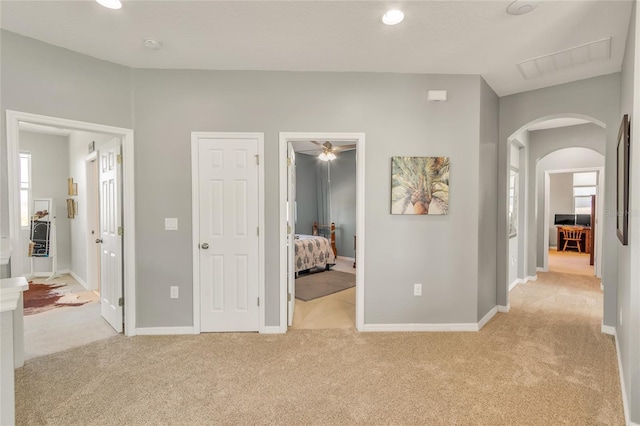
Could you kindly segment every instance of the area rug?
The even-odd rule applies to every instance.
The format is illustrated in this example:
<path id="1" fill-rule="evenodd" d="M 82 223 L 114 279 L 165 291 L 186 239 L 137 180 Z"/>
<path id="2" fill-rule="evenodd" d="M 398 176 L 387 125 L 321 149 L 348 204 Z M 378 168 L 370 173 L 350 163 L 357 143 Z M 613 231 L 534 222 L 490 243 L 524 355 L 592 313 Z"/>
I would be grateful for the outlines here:
<path id="1" fill-rule="evenodd" d="M 301 276 L 295 280 L 295 298 L 304 301 L 309 301 L 335 293 L 355 286 L 355 274 L 346 273 L 337 271 L 330 270 L 328 271 Z"/>
<path id="2" fill-rule="evenodd" d="M 67 285 L 65 284 L 46 284 L 29 282 L 29 288 L 23 293 L 24 301 L 24 315 L 31 315 L 50 310 L 57 307 L 70 306 L 82 306 L 92 300 L 80 300 L 78 294 L 57 290 Z"/>

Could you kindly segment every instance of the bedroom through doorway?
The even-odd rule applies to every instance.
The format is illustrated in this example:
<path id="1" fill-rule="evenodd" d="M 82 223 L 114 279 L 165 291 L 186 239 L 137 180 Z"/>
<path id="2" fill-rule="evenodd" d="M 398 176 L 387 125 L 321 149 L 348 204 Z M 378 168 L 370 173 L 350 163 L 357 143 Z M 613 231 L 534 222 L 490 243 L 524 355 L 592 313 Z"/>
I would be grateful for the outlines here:
<path id="1" fill-rule="evenodd" d="M 360 154 L 357 138 L 340 138 L 332 134 L 319 134 L 287 141 L 287 194 L 286 201 L 287 247 L 287 294 L 288 302 L 287 323 L 289 327 L 296 329 L 357 328 L 358 295 L 360 290 L 356 286 L 359 265 L 356 259 L 357 235 L 360 228 L 358 204 L 359 195 L 356 188 L 359 176 L 357 158 Z"/>

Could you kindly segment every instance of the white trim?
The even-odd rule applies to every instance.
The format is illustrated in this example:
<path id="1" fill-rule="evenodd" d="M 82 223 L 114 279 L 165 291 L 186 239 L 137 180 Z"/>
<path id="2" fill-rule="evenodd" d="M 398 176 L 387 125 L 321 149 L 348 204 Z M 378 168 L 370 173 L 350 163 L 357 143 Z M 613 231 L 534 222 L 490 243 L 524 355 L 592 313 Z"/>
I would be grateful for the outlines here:
<path id="1" fill-rule="evenodd" d="M 495 306 L 477 323 L 478 331 L 482 329 L 497 313 L 498 312 L 498 308 L 499 307 Z"/>
<path id="2" fill-rule="evenodd" d="M 536 270 L 538 272 L 548 272 L 548 268 L 542 267 L 537 267 Z"/>
<path id="3" fill-rule="evenodd" d="M 134 156 L 134 131 L 129 129 L 22 112 L 6 110 L 7 141 L 8 190 L 9 200 L 9 218 L 12 253 L 22 253 L 20 233 L 20 210 L 18 183 L 19 122 L 25 122 L 75 130 L 110 134 L 121 138 L 123 153 L 123 225 L 125 232 L 123 237 L 124 287 L 124 297 L 126 301 L 124 309 L 124 335 L 129 336 L 135 335 L 136 313 L 136 286 L 135 213 Z M 12 275 L 16 276 L 23 271 L 21 256 L 11 256 Z"/>
<path id="4" fill-rule="evenodd" d="M 193 334 L 199 334 L 201 330 L 199 257 L 199 236 L 200 232 L 199 225 L 199 181 L 198 142 L 201 138 L 224 139 L 256 139 L 258 144 L 258 193 L 259 200 L 258 204 L 259 248 L 258 264 L 259 308 L 259 322 L 257 331 L 264 333 L 267 327 L 265 323 L 265 237 L 266 231 L 264 206 L 266 201 L 265 197 L 264 160 L 264 133 L 258 132 L 191 132 L 191 139 L 192 200 L 192 222 L 193 292 Z"/>
<path id="5" fill-rule="evenodd" d="M 82 287 L 88 291 L 91 291 L 85 281 L 80 278 L 76 273 L 72 271 L 68 271 L 67 273 L 73 277 Z M 60 274 L 64 274 L 66 272 L 61 271 L 57 272 Z"/>
<path id="6" fill-rule="evenodd" d="M 521 283 L 521 281 L 520 279 L 516 279 L 509 285 L 508 290 L 509 292 L 517 285 Z"/>
<path id="7" fill-rule="evenodd" d="M 533 276 L 527 276 L 524 280 L 525 283 L 529 281 L 537 281 L 537 274 Z"/>
<path id="8" fill-rule="evenodd" d="M 630 426 L 635 424 L 630 420 L 629 403 L 628 401 L 625 383 L 622 365 L 620 348 L 616 330 L 613 326 L 613 334 L 616 346 L 616 350 L 618 363 L 618 369 L 619 373 L 621 390 L 623 402 L 623 408 L 626 424 Z M 603 328 L 605 327 L 603 324 Z"/>
<path id="9" fill-rule="evenodd" d="M 260 331 L 261 334 L 282 334 L 285 332 L 283 331 L 282 331 L 280 326 L 264 326 Z"/>
<path id="10" fill-rule="evenodd" d="M 604 334 L 613 335 L 611 336 L 616 336 L 616 329 L 614 326 L 610 326 L 603 324 L 601 324 L 601 332 Z"/>
<path id="11" fill-rule="evenodd" d="M 187 335 L 196 334 L 193 327 L 187 327 L 144 327 L 135 329 L 136 335 L 140 336 L 147 335 Z"/>
<path id="12" fill-rule="evenodd" d="M 479 330 L 478 323 L 450 323 L 432 324 L 411 323 L 407 324 L 365 324 L 362 331 L 369 332 L 462 332 L 477 331 Z"/>
<path id="13" fill-rule="evenodd" d="M 498 312 L 504 313 L 508 313 L 510 310 L 510 303 L 506 305 L 508 306 L 498 305 L 497 308 Z"/>
<path id="14" fill-rule="evenodd" d="M 344 141 L 355 141 L 357 153 L 356 166 L 356 186 L 358 190 L 356 195 L 357 241 L 356 262 L 358 266 L 356 270 L 356 330 L 365 332 L 369 326 L 364 324 L 364 313 L 365 287 L 364 278 L 365 246 L 365 137 L 365 133 L 329 133 L 307 132 L 280 132 L 279 137 L 279 179 L 280 205 L 279 212 L 280 222 L 279 226 L 280 284 L 280 328 L 283 333 L 287 330 L 287 227 L 286 219 L 287 199 L 287 143 L 302 140 L 316 140 L 321 139 L 327 141 L 337 140 Z"/>

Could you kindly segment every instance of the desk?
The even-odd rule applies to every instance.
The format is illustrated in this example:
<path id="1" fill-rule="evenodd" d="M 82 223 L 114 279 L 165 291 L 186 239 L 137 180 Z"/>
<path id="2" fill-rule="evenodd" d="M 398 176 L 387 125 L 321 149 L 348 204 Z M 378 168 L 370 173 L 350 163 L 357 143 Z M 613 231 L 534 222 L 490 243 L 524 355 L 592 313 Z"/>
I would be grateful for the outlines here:
<path id="1" fill-rule="evenodd" d="M 580 243 L 581 251 L 584 253 L 590 253 L 592 245 L 592 228 L 587 226 L 584 227 L 576 226 L 576 228 L 581 228 L 584 230 L 581 242 Z M 557 233 L 557 251 L 562 251 L 565 242 L 563 233 L 561 231 L 562 225 L 556 225 Z"/>

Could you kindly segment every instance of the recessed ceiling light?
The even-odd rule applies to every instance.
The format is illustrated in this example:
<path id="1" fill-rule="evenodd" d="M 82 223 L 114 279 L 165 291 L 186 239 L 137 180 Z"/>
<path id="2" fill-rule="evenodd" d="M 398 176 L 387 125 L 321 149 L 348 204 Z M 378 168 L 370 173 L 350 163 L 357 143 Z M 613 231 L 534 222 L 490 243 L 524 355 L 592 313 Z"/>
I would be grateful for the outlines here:
<path id="1" fill-rule="evenodd" d="M 123 6 L 120 0 L 96 0 L 99 4 L 107 8 L 112 9 L 119 9 Z"/>
<path id="2" fill-rule="evenodd" d="M 507 13 L 511 15 L 522 15 L 530 12 L 537 7 L 538 0 L 514 0 L 507 8 Z"/>
<path id="3" fill-rule="evenodd" d="M 162 48 L 162 44 L 159 40 L 151 38 L 146 38 L 145 40 L 144 38 L 144 43 L 145 47 L 146 47 L 153 50 L 158 50 Z"/>
<path id="4" fill-rule="evenodd" d="M 384 14 L 382 18 L 382 22 L 387 25 L 395 25 L 403 21 L 404 17 L 404 13 L 402 11 L 398 10 L 389 10 Z"/>

